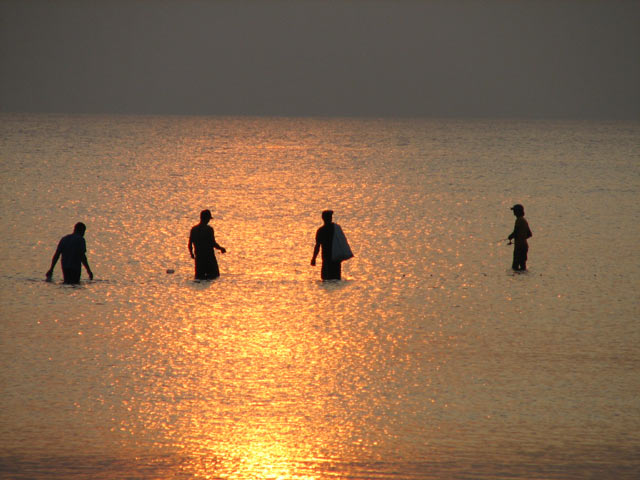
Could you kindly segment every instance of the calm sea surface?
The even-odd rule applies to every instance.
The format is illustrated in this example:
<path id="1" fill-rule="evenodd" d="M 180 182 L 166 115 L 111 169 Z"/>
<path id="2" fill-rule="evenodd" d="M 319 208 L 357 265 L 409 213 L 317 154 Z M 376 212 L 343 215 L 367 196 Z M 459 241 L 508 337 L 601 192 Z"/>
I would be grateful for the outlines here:
<path id="1" fill-rule="evenodd" d="M 636 479 L 640 468 L 640 123 L 147 117 L 6 115 L 0 115 L 1 240 L 0 298 L 0 477 L 14 479 L 609 479 Z M 343 265 L 343 282 L 319 282 L 320 269 L 309 265 L 321 210 L 332 207 L 357 256 Z M 87 223 L 88 258 L 96 278 L 75 287 L 62 285 L 59 264 L 51 284 L 43 280 L 58 241 L 78 220 Z M 187 245 L 188 233 L 203 208 L 211 208 L 217 241 L 229 251 L 218 259 L 223 277 L 213 282 L 195 282 Z M 527 274 L 510 272 L 512 249 L 503 240 L 513 229 L 512 204 L 523 203 L 532 231 Z"/>

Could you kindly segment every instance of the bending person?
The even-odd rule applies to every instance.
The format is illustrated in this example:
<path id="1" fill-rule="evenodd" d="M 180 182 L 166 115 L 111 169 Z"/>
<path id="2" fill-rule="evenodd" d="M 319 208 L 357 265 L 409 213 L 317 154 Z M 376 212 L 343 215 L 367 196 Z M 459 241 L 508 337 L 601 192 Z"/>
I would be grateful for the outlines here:
<path id="1" fill-rule="evenodd" d="M 93 279 L 93 274 L 89 266 L 86 255 L 86 243 L 84 237 L 86 227 L 84 223 L 80 222 L 75 224 L 73 233 L 65 236 L 60 240 L 52 260 L 50 269 L 46 273 L 46 277 L 49 282 L 52 278 L 54 268 L 60 256 L 62 256 L 61 265 L 65 284 L 80 284 L 81 270 L 83 264 L 90 278 Z"/>

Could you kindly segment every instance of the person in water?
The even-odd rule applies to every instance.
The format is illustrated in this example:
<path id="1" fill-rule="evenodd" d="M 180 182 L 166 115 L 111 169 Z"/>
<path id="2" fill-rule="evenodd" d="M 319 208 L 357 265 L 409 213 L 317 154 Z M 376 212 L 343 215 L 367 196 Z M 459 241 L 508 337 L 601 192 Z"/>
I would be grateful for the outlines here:
<path id="1" fill-rule="evenodd" d="M 62 256 L 61 265 L 65 284 L 80 284 L 81 270 L 83 264 L 91 280 L 93 279 L 93 274 L 89 266 L 86 255 L 86 243 L 84 237 L 86 227 L 84 223 L 79 222 L 75 224 L 73 233 L 65 236 L 59 241 L 57 248 L 52 259 L 50 268 L 46 273 L 46 277 L 49 282 L 52 278 L 54 268 L 60 256 Z"/>
<path id="2" fill-rule="evenodd" d="M 510 208 L 516 217 L 514 229 L 507 239 L 513 240 L 514 248 L 512 268 L 515 271 L 525 271 L 528 253 L 528 244 L 527 239 L 533 236 L 527 221 L 524 217 L 524 206 L 517 204 Z"/>
<path id="3" fill-rule="evenodd" d="M 322 252 L 322 259 L 321 276 L 322 280 L 341 280 L 341 264 L 344 259 L 348 258 L 352 255 L 349 248 L 349 256 L 344 257 L 336 260 L 333 254 L 334 236 L 335 229 L 340 229 L 341 234 L 341 228 L 332 222 L 333 210 L 326 210 L 322 212 L 322 217 L 324 224 L 316 231 L 315 245 L 311 262 L 312 267 L 316 265 L 316 260 L 321 248 Z M 343 241 L 346 243 L 346 239 Z"/>
<path id="4" fill-rule="evenodd" d="M 200 213 L 200 223 L 191 228 L 189 239 L 188 247 L 191 257 L 195 259 L 195 279 L 214 279 L 220 276 L 218 264 L 214 252 L 214 248 L 220 250 L 221 253 L 225 253 L 226 249 L 221 246 L 216 242 L 213 228 L 208 224 L 212 217 L 210 210 L 206 209 Z"/>

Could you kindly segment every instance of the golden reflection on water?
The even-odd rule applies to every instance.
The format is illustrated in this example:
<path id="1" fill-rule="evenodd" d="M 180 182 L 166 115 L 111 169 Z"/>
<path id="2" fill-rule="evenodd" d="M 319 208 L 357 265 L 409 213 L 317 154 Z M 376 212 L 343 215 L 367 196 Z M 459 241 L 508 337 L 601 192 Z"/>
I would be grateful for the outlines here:
<path id="1" fill-rule="evenodd" d="M 635 292 L 620 290 L 620 278 L 637 279 L 637 267 L 616 257 L 634 246 L 628 236 L 617 249 L 602 249 L 601 237 L 584 235 L 584 223 L 566 222 L 562 238 L 546 215 L 560 204 L 588 204 L 592 215 L 607 218 L 607 197 L 585 194 L 576 203 L 563 187 L 564 170 L 553 161 L 544 162 L 546 179 L 532 198 L 532 273 L 515 277 L 508 272 L 510 251 L 494 242 L 509 232 L 512 222 L 505 185 L 552 142 L 540 141 L 512 162 L 488 138 L 497 138 L 491 127 L 415 122 L 259 119 L 120 119 L 66 120 L 90 139 L 70 158 L 65 138 L 41 139 L 42 152 L 23 165 L 22 147 L 7 159 L 17 183 L 7 185 L 7 236 L 27 248 L 13 252 L 3 245 L 8 276 L 0 277 L 5 291 L 0 380 L 5 381 L 0 418 L 0 449 L 27 464 L 50 465 L 60 458 L 60 479 L 73 470 L 78 459 L 90 463 L 87 478 L 112 478 L 112 468 L 138 478 L 373 478 L 462 478 L 474 470 L 480 478 L 493 478 L 507 464 L 514 478 L 540 477 L 590 472 L 591 459 L 618 452 L 608 465 L 633 465 L 640 442 L 637 411 L 637 305 L 629 301 Z M 24 278 L 23 270 L 43 271 L 57 240 L 77 218 L 86 219 L 89 260 L 98 279 L 75 288 Z M 309 263 L 322 208 L 332 207 L 357 256 L 344 266 L 344 282 L 323 284 Z M 195 282 L 186 239 L 202 208 L 211 208 L 217 241 L 229 251 L 218 256 L 222 277 L 214 282 Z M 584 239 L 591 256 L 566 251 L 564 236 Z M 508 124 L 499 127 L 514 136 L 510 147 L 536 135 Z M 575 169 L 581 185 L 603 181 L 587 169 Z M 23 228 L 23 217 L 53 230 L 46 233 Z M 630 181 L 631 176 L 612 169 L 610 183 Z M 55 193 L 49 184 L 61 184 L 73 177 L 71 189 Z M 633 213 L 636 203 L 621 192 L 618 199 Z M 550 159 L 570 157 L 573 147 L 549 154 Z M 573 276 L 567 263 L 593 274 Z"/>
<path id="2" fill-rule="evenodd" d="M 371 331 L 356 332 L 343 325 L 335 331 L 336 321 L 303 309 L 308 307 L 285 296 L 265 298 L 277 292 L 264 287 L 253 294 L 253 304 L 240 297 L 235 308 L 227 303 L 223 312 L 215 312 L 217 305 L 199 295 L 193 304 L 185 302 L 171 306 L 157 302 L 149 317 L 159 319 L 139 339 L 132 355 L 143 359 L 134 372 L 128 372 L 142 384 L 133 387 L 142 389 L 132 401 L 137 415 L 126 421 L 122 428 L 152 432 L 164 445 L 178 449 L 180 457 L 189 460 L 185 466 L 204 479 L 208 475 L 202 459 L 216 457 L 216 472 L 234 478 L 317 478 L 310 474 L 299 475 L 302 463 L 308 459 L 357 458 L 364 442 L 376 442 L 375 416 L 379 415 L 377 395 L 366 392 L 378 380 L 370 378 L 382 354 L 380 341 Z M 221 279 L 200 292 L 214 295 L 213 290 L 223 289 L 226 283 Z M 317 290 L 320 286 L 310 282 L 305 289 Z M 181 324 L 168 326 L 168 319 L 177 319 Z"/>

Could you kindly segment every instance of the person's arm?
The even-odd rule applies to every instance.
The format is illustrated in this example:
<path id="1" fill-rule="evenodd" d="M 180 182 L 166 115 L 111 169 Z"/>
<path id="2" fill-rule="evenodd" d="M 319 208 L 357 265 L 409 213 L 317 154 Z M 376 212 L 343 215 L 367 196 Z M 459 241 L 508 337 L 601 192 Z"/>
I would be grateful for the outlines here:
<path id="1" fill-rule="evenodd" d="M 213 244 L 214 248 L 218 249 L 222 254 L 226 253 L 226 249 L 217 243 L 215 239 L 215 235 L 213 229 L 212 230 L 212 234 Z"/>
<path id="2" fill-rule="evenodd" d="M 319 234 L 320 230 L 316 233 L 315 244 L 313 254 L 311 261 L 311 266 L 315 266 L 316 264 L 316 259 L 319 253 L 321 245 L 320 240 L 320 236 Z"/>
<path id="3" fill-rule="evenodd" d="M 316 264 L 316 259 L 319 253 L 321 245 L 320 238 L 320 228 L 316 233 L 315 240 L 315 244 L 313 254 L 311 261 L 311 266 L 315 266 Z"/>
<path id="4" fill-rule="evenodd" d="M 514 225 L 514 229 L 512 233 L 508 236 L 508 240 L 512 240 L 512 239 L 516 238 L 517 233 L 518 229 L 518 222 L 517 219 Z"/>
<path id="5" fill-rule="evenodd" d="M 195 258 L 193 251 L 193 244 L 192 237 L 192 233 L 191 231 L 189 238 L 188 244 L 188 248 L 191 258 Z"/>
<path id="6" fill-rule="evenodd" d="M 57 248 L 52 260 L 50 268 L 46 273 L 46 278 L 50 280 L 52 277 L 54 268 L 61 254 L 59 248 Z"/>
<path id="7" fill-rule="evenodd" d="M 315 266 L 316 264 L 316 259 L 320 249 L 320 243 L 316 242 L 314 249 L 313 254 L 311 261 L 311 266 Z"/>
<path id="8" fill-rule="evenodd" d="M 85 268 L 89 276 L 90 280 L 93 280 L 93 274 L 89 266 L 86 254 L 83 253 L 82 256 L 81 261 Z"/>

